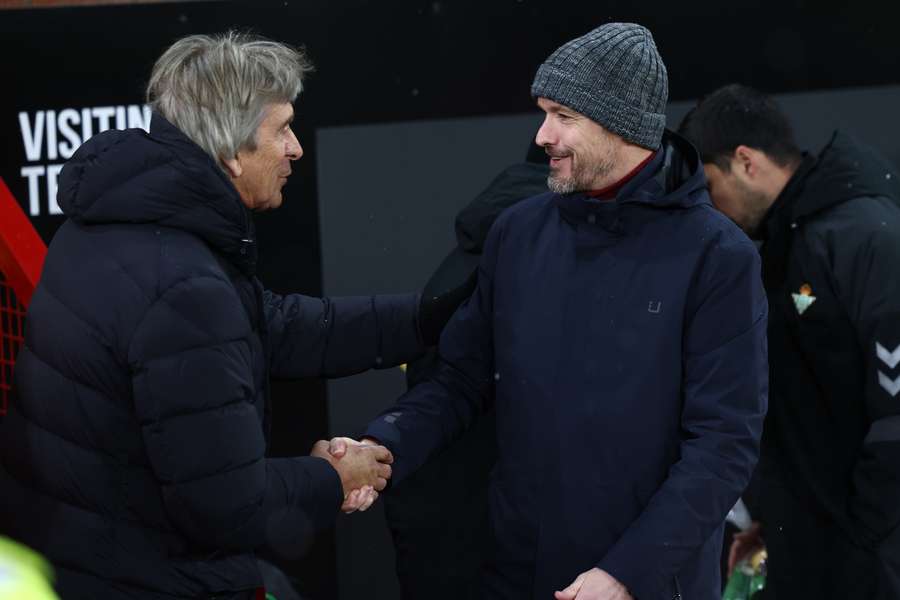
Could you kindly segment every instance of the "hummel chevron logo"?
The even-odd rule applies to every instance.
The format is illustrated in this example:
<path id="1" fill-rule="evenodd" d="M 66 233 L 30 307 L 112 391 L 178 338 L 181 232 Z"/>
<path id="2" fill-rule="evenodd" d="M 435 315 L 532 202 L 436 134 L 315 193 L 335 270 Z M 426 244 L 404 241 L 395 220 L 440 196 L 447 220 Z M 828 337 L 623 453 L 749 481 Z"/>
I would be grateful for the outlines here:
<path id="1" fill-rule="evenodd" d="M 876 342 L 876 352 L 879 359 L 883 362 L 891 369 L 895 368 L 900 361 L 900 344 L 895 348 L 893 352 L 890 352 L 878 342 Z"/>
<path id="2" fill-rule="evenodd" d="M 893 397 L 897 395 L 900 390 L 900 375 L 892 381 L 887 375 L 880 371 L 878 373 L 879 379 L 879 383 L 883 389 Z"/>

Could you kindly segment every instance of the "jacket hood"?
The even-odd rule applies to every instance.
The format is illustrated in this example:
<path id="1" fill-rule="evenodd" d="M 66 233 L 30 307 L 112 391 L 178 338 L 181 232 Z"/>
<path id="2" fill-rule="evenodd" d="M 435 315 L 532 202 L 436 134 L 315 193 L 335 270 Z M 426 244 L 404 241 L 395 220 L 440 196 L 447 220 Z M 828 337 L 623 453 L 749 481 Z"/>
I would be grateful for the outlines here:
<path id="1" fill-rule="evenodd" d="M 767 287 L 774 288 L 782 285 L 787 273 L 787 262 L 795 228 L 831 208 L 855 198 L 869 196 L 886 196 L 900 204 L 900 183 L 889 163 L 873 150 L 857 142 L 850 136 L 836 131 L 817 157 L 807 154 L 772 206 L 760 228 L 760 234 L 766 238 L 763 270 Z"/>
<path id="2" fill-rule="evenodd" d="M 183 230 L 198 236 L 248 274 L 255 270 L 257 252 L 251 216 L 233 185 L 209 155 L 159 114 L 153 113 L 149 133 L 139 129 L 102 132 L 82 145 L 61 171 L 58 188 L 58 203 L 64 214 L 77 223 L 87 225 L 112 224 L 151 224 Z"/>
<path id="3" fill-rule="evenodd" d="M 620 191 L 617 200 L 623 203 L 637 203 L 669 208 L 688 208 L 703 204 L 711 204 L 707 194 L 699 193 L 707 189 L 707 183 L 698 152 L 685 138 L 674 132 L 665 130 L 660 150 L 645 170 L 646 176 L 642 173 Z"/>
<path id="4" fill-rule="evenodd" d="M 619 190 L 614 202 L 595 199 L 582 192 L 554 196 L 555 200 L 565 215 L 578 219 L 590 214 L 618 212 L 621 207 L 641 205 L 649 208 L 670 209 L 682 209 L 711 203 L 708 194 L 704 192 L 708 186 L 698 152 L 686 139 L 674 132 L 665 130 L 660 148 L 654 157 L 635 177 Z"/>
<path id="5" fill-rule="evenodd" d="M 806 159 L 795 175 L 797 186 L 786 186 L 787 194 L 798 197 L 790 212 L 793 221 L 809 217 L 854 198 L 865 196 L 885 196 L 900 202 L 900 183 L 891 165 L 873 149 L 860 144 L 850 135 L 836 131 L 816 159 Z"/>

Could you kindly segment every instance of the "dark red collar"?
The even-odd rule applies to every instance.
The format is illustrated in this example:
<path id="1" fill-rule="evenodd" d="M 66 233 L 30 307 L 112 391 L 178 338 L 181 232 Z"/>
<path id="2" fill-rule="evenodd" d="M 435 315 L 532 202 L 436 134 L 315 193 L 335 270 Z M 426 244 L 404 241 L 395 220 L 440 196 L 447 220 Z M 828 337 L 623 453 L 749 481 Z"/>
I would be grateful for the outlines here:
<path id="1" fill-rule="evenodd" d="M 632 179 L 656 156 L 656 150 L 650 154 L 639 164 L 621 179 L 617 182 L 600 190 L 593 190 L 585 192 L 587 196 L 601 200 L 611 200 L 615 198 L 620 189 Z"/>

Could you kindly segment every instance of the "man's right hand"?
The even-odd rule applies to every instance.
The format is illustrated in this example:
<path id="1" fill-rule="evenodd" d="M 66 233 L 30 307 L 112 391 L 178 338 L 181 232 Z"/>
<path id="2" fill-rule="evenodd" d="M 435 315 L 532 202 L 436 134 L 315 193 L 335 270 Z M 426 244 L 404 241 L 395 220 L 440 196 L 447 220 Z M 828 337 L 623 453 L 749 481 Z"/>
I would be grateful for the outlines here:
<path id="1" fill-rule="evenodd" d="M 729 553 L 728 564 L 728 576 L 730 577 L 736 565 L 741 561 L 751 556 L 758 550 L 764 547 L 764 543 L 761 533 L 761 525 L 759 521 L 754 521 L 749 528 L 744 531 L 735 534 Z"/>
<path id="2" fill-rule="evenodd" d="M 391 474 L 390 464 L 394 461 L 390 451 L 382 446 L 371 444 L 359 444 L 351 440 L 338 456 L 331 452 L 331 444 L 326 441 L 319 441 L 314 445 L 311 455 L 327 460 L 340 476 L 345 499 L 342 509 L 345 513 L 357 510 L 366 510 L 377 497 L 377 492 L 384 489 Z"/>

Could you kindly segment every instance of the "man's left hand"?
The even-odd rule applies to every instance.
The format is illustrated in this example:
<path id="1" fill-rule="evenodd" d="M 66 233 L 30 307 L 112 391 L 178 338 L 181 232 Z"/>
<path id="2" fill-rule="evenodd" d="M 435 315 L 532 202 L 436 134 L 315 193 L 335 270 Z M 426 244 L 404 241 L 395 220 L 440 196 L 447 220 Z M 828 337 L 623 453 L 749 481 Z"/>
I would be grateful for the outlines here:
<path id="1" fill-rule="evenodd" d="M 627 589 L 620 582 L 604 571 L 598 568 L 594 568 L 581 574 L 564 590 L 555 592 L 555 600 L 634 600 Z"/>

